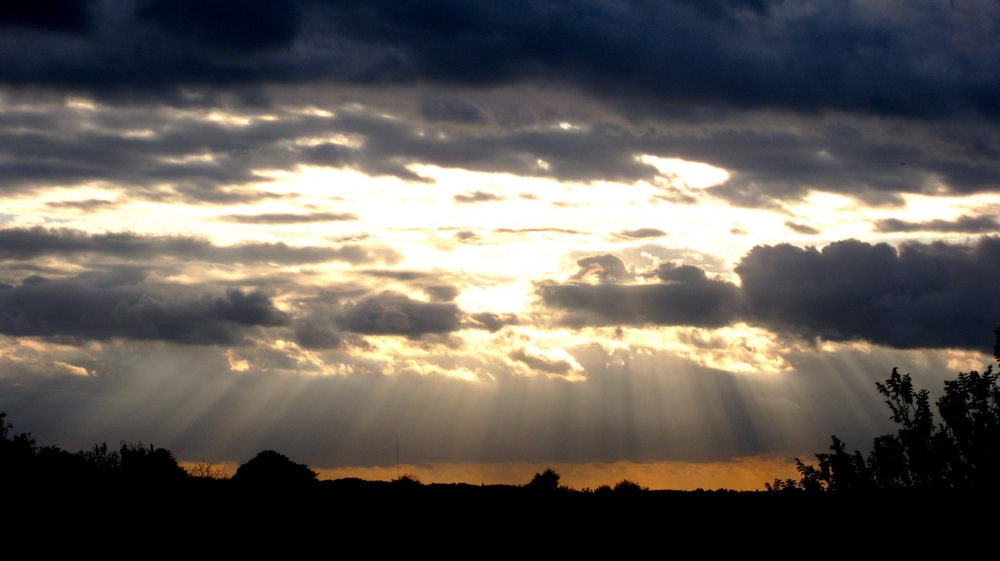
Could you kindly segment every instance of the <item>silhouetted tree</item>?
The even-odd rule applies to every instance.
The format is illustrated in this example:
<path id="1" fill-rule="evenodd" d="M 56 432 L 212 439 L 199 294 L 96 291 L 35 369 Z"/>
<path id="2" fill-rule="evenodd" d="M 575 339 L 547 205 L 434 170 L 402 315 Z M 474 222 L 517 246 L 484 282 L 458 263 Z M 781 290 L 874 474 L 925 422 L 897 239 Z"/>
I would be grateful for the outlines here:
<path id="1" fill-rule="evenodd" d="M 957 380 L 945 382 L 945 395 L 936 403 L 943 422 L 943 446 L 947 446 L 946 453 L 948 458 L 947 477 L 952 487 L 960 488 L 974 487 L 980 489 L 997 488 L 1000 484 L 997 477 L 1000 473 L 1000 387 L 998 383 L 998 374 L 994 373 L 991 365 L 981 374 L 975 371 L 960 373 Z M 1000 346 L 1000 330 L 996 331 Z"/>
<path id="2" fill-rule="evenodd" d="M 272 485 L 289 485 L 309 483 L 316 481 L 317 473 L 311 470 L 305 465 L 293 462 L 287 457 L 272 450 L 267 450 L 259 453 L 245 464 L 241 464 L 232 478 L 235 482 Z"/>
<path id="3" fill-rule="evenodd" d="M 531 481 L 525 485 L 525 488 L 535 491 L 554 491 L 558 489 L 560 476 L 550 468 L 541 473 L 536 473 Z"/>
<path id="4" fill-rule="evenodd" d="M 890 419 L 899 425 L 896 435 L 877 436 L 866 462 L 857 451 L 852 455 L 847 453 L 843 443 L 836 436 L 832 437 L 831 453 L 816 455 L 820 467 L 805 464 L 796 457 L 796 464 L 801 478 L 796 486 L 807 491 L 856 491 L 904 489 L 965 489 L 992 490 L 1000 486 L 1000 376 L 991 365 L 983 372 L 958 373 L 958 379 L 944 382 L 944 395 L 935 403 L 943 423 L 935 424 L 927 390 L 915 391 L 910 374 L 900 375 L 896 367 L 884 384 L 876 383 L 877 390 L 884 396 L 892 414 Z M 774 485 L 764 484 L 769 491 L 787 489 L 787 483 L 776 480 Z M 995 359 L 1000 363 L 1000 329 L 996 329 Z"/>

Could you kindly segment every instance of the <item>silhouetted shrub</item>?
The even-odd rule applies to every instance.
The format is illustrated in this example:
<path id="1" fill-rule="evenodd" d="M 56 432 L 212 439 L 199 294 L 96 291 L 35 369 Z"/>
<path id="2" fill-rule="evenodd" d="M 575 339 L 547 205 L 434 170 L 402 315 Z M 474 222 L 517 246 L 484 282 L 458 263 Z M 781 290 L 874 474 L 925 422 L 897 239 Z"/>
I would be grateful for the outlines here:
<path id="1" fill-rule="evenodd" d="M 287 457 L 272 450 L 267 450 L 259 453 L 245 464 L 240 465 L 231 480 L 242 483 L 274 485 L 290 485 L 310 483 L 316 481 L 317 473 L 311 470 L 305 465 L 293 462 Z"/>

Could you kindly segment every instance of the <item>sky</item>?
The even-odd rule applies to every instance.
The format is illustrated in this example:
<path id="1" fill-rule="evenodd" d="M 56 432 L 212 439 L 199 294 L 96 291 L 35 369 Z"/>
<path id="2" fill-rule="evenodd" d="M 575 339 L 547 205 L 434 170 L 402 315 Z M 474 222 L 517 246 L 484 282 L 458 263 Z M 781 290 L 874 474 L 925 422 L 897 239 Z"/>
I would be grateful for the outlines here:
<path id="1" fill-rule="evenodd" d="M 990 364 L 1000 312 L 1000 2 L 993 0 L 706 0 L 610 1 L 40 0 L 0 6 L 0 407 L 18 430 L 70 450 L 136 439 L 170 449 L 179 460 L 233 467 L 267 448 L 333 477 L 394 478 L 398 438 L 401 467 L 426 482 L 521 483 L 550 465 L 577 489 L 630 478 L 653 488 L 758 488 L 774 477 L 794 476 L 793 459 L 825 450 L 833 433 L 866 454 L 873 437 L 895 430 L 876 387 L 895 367 L 938 396 L 944 379 Z"/>

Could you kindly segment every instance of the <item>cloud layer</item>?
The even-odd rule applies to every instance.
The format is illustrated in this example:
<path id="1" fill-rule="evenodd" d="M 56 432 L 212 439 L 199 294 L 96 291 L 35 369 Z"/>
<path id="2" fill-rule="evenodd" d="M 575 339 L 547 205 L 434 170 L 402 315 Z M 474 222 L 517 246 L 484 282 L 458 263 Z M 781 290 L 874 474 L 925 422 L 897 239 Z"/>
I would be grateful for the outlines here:
<path id="1" fill-rule="evenodd" d="M 272 327 L 286 325 L 289 320 L 284 313 L 276 309 L 268 296 L 258 292 L 227 291 L 225 296 L 203 295 L 197 298 L 192 294 L 176 295 L 169 292 L 191 292 L 181 287 L 169 287 L 165 294 L 133 286 L 109 286 L 83 281 L 51 281 L 38 276 L 26 278 L 20 285 L 0 287 L 0 333 L 15 336 L 65 337 L 70 339 L 105 340 L 116 338 L 140 340 L 160 340 L 183 344 L 216 345 L 229 346 L 243 343 L 245 330 L 254 326 Z"/>
<path id="2" fill-rule="evenodd" d="M 994 2 L 894 2 L 880 3 L 733 1 L 546 2 L 538 1 L 511 3 L 434 0 L 407 7 L 394 2 L 327 2 L 319 0 L 268 2 L 205 1 L 93 3 L 81 0 L 62 2 L 60 10 L 4 8 L 0 23 L 11 27 L 0 48 L 30 55 L 3 57 L 0 75 L 7 84 L 43 84 L 92 88 L 160 88 L 181 85 L 277 82 L 411 83 L 428 82 L 485 86 L 534 80 L 563 83 L 595 94 L 665 111 L 673 105 L 691 103 L 811 111 L 826 108 L 875 114 L 935 117 L 971 110 L 993 120 L 999 116 L 996 52 L 982 50 L 996 33 L 998 9 Z M 427 102 L 425 113 L 440 118 L 476 121 L 477 112 L 461 105 Z"/>

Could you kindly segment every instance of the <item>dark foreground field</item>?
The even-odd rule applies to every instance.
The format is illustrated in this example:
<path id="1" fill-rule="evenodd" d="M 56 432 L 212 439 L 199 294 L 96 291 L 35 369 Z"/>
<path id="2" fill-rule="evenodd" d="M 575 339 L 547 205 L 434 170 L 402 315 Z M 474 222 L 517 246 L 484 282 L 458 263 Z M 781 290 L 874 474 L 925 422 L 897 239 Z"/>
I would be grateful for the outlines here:
<path id="1" fill-rule="evenodd" d="M 252 551 L 256 548 L 328 547 L 332 553 L 353 543 L 373 552 L 434 551 L 440 554 L 481 554 L 532 547 L 553 550 L 634 552 L 641 547 L 656 547 L 659 555 L 692 547 L 705 552 L 743 548 L 777 548 L 773 553 L 831 553 L 841 549 L 903 552 L 943 546 L 956 553 L 983 539 L 992 543 L 997 497 L 957 493 L 925 494 L 910 491 L 867 495 L 713 491 L 640 491 L 624 493 L 586 493 L 563 490 L 536 491 L 520 486 L 449 484 L 416 485 L 348 479 L 287 486 L 247 485 L 228 480 L 193 479 L 161 486 L 119 484 L 73 489 L 54 484 L 34 488 L 5 486 L 6 534 L 44 532 L 60 539 L 137 542 L 153 547 L 211 548 L 215 551 Z"/>

